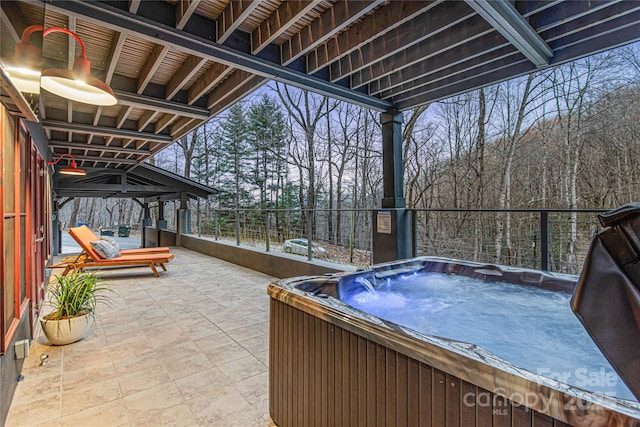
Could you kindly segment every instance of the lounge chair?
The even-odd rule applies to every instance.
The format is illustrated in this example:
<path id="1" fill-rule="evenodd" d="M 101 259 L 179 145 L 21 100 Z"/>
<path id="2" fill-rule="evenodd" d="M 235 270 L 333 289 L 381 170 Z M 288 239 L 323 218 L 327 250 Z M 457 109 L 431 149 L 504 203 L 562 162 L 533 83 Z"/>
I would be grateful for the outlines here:
<path id="1" fill-rule="evenodd" d="M 168 248 L 150 248 L 123 250 L 120 256 L 109 259 L 102 258 L 95 250 L 90 241 L 100 240 L 85 226 L 69 228 L 69 233 L 78 243 L 82 247 L 83 251 L 80 255 L 66 257 L 59 263 L 52 267 L 66 267 L 62 275 L 65 276 L 72 271 L 81 271 L 86 268 L 114 267 L 133 266 L 148 266 L 153 272 L 156 277 L 160 277 L 156 266 L 160 266 L 166 272 L 165 262 L 167 263 L 175 257 Z"/>
<path id="2" fill-rule="evenodd" d="M 82 247 L 91 245 L 90 242 L 100 240 L 101 238 L 95 235 L 95 233 L 85 225 L 80 225 L 82 226 L 70 228 L 69 233 L 74 239 Z M 151 248 L 120 249 L 121 255 L 133 255 L 155 253 L 171 252 L 169 247 L 153 247 Z"/>

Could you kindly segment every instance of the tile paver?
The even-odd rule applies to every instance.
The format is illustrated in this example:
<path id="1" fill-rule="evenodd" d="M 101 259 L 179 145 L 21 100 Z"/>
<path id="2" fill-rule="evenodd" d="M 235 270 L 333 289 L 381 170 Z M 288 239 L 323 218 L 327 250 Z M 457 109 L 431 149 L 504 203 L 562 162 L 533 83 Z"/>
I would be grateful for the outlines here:
<path id="1" fill-rule="evenodd" d="M 142 268 L 105 270 L 101 274 L 115 291 L 112 305 L 99 307 L 94 328 L 84 340 L 65 346 L 51 346 L 41 333 L 35 337 L 22 372 L 24 379 L 19 383 L 13 399 L 6 425 L 10 427 L 47 426 L 157 426 L 268 426 L 268 318 L 269 300 L 265 290 L 272 277 L 181 248 L 171 248 L 176 257 L 158 279 Z M 47 356 L 41 365 L 41 355 Z"/>

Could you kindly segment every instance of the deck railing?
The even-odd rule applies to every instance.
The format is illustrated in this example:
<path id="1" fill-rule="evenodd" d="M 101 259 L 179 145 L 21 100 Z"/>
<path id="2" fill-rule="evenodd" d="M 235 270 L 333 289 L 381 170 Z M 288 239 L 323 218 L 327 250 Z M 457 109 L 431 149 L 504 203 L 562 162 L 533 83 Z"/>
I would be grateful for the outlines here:
<path id="1" fill-rule="evenodd" d="M 605 209 L 507 209 L 411 209 L 414 239 L 413 252 L 415 256 L 430 255 L 524 267 L 574 274 L 579 274 L 597 224 L 597 214 Z M 375 209 L 308 210 L 300 209 L 218 209 L 206 211 L 197 211 L 192 226 L 192 233 L 218 240 L 260 248 L 268 252 L 283 252 L 282 245 L 286 240 L 302 238 L 322 247 L 325 251 L 307 249 L 298 255 L 362 267 L 370 266 L 372 259 L 372 220 Z"/>

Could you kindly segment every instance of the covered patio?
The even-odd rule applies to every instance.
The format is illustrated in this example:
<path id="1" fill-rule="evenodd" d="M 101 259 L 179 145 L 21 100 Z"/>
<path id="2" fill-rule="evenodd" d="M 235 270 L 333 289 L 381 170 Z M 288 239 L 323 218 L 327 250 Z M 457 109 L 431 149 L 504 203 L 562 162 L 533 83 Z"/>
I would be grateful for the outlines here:
<path id="1" fill-rule="evenodd" d="M 82 425 L 135 426 L 158 425 L 207 426 L 263 426 L 269 424 L 268 405 L 268 297 L 265 290 L 272 277 L 182 248 L 172 248 L 177 257 L 159 279 L 140 268 L 105 270 L 101 273 L 114 290 L 112 307 L 99 307 L 95 327 L 87 338 L 69 346 L 51 346 L 43 335 L 35 337 L 22 371 L 23 379 L 18 384 L 8 416 L 7 426 L 75 426 Z"/>

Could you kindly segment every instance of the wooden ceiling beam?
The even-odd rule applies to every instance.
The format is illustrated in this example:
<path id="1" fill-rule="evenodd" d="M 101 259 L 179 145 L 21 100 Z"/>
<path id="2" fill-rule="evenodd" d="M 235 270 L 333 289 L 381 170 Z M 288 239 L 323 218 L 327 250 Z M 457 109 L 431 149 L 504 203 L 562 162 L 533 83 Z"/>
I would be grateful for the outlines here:
<path id="1" fill-rule="evenodd" d="M 385 98 L 392 97 L 439 79 L 451 72 L 459 72 L 488 63 L 497 61 L 518 52 L 507 42 L 485 51 L 487 45 L 487 38 L 496 37 L 495 33 L 476 39 L 454 49 L 450 49 L 445 52 L 434 57 L 427 57 L 422 61 L 369 83 L 369 92 Z"/>
<path id="2" fill-rule="evenodd" d="M 120 159 L 112 157 L 98 156 L 84 155 L 74 156 L 77 161 L 89 161 L 102 162 L 106 163 L 108 162 L 112 163 L 131 164 L 136 164 L 140 161 L 129 159 Z"/>
<path id="3" fill-rule="evenodd" d="M 201 0 L 178 0 L 176 7 L 176 28 L 183 29 L 186 24 L 193 14 Z"/>
<path id="4" fill-rule="evenodd" d="M 230 1 L 223 11 L 217 19 L 217 42 L 222 44 L 230 37 L 233 32 L 237 30 L 242 23 L 250 16 L 260 3 L 260 0 L 237 0 L 235 1 Z"/>
<path id="5" fill-rule="evenodd" d="M 136 148 L 128 148 L 112 146 L 108 146 L 93 144 L 90 145 L 85 143 L 77 142 L 71 142 L 54 140 L 49 142 L 49 146 L 54 148 L 73 149 L 96 151 L 119 153 L 127 153 L 141 155 L 145 155 L 150 154 L 150 151 L 148 150 Z"/>
<path id="6" fill-rule="evenodd" d="M 145 132 L 140 132 L 124 129 L 117 129 L 109 127 L 95 126 L 86 124 L 70 123 L 52 120 L 43 120 L 42 123 L 44 128 L 51 130 L 57 130 L 69 132 L 90 133 L 107 137 L 124 138 L 131 138 L 166 143 L 171 143 L 172 141 L 171 137 L 167 135 L 161 135 Z"/>
<path id="7" fill-rule="evenodd" d="M 318 18 L 305 27 L 298 33 L 281 45 L 281 63 L 285 66 L 306 53 L 324 43 L 329 39 L 383 3 L 386 0 L 363 1 L 356 1 L 340 0 L 332 8 L 328 9 Z"/>
<path id="8" fill-rule="evenodd" d="M 331 63 L 345 56 L 364 45 L 418 16 L 441 2 L 439 1 L 392 1 L 375 13 L 367 16 L 357 23 L 353 25 L 350 29 L 339 34 L 307 55 L 307 73 L 312 74 Z"/>
<path id="9" fill-rule="evenodd" d="M 161 132 L 168 126 L 176 120 L 177 120 L 179 116 L 175 114 L 166 113 L 155 123 L 154 128 L 154 133 L 157 134 Z"/>
<path id="10" fill-rule="evenodd" d="M 128 106 L 139 109 L 154 110 L 159 112 L 186 116 L 198 119 L 204 119 L 209 118 L 207 108 L 198 107 L 154 97 L 116 90 L 115 94 L 119 101 L 119 105 Z"/>
<path id="11" fill-rule="evenodd" d="M 251 50 L 252 54 L 257 54 L 283 34 L 300 19 L 317 6 L 323 0 L 313 0 L 309 1 L 299 0 L 289 0 L 281 3 L 277 9 L 252 32 L 251 37 Z"/>
<path id="12" fill-rule="evenodd" d="M 185 128 L 189 127 L 192 123 L 196 121 L 196 119 L 185 117 L 180 117 L 175 123 L 171 125 L 170 130 L 170 134 L 173 140 L 177 139 L 177 135 L 181 133 Z"/>
<path id="13" fill-rule="evenodd" d="M 526 74 L 535 70 L 536 66 L 526 58 L 522 54 L 518 53 L 519 60 L 515 60 L 503 61 L 498 64 L 494 63 L 456 75 L 422 87 L 406 93 L 394 99 L 402 110 L 410 108 L 430 102 L 434 102 L 448 97 L 457 95 L 468 91 L 481 85 L 487 85 L 497 83 L 504 80 Z"/>
<path id="14" fill-rule="evenodd" d="M 175 96 L 178 92 L 207 62 L 206 58 L 190 55 L 182 64 L 176 73 L 167 84 L 165 89 L 166 97 L 169 100 Z"/>
<path id="15" fill-rule="evenodd" d="M 105 83 L 110 84 L 119 58 L 126 39 L 126 35 L 120 32 L 116 31 L 111 46 L 109 53 L 109 58 L 107 62 L 107 67 L 104 78 Z M 100 120 L 102 114 L 103 108 L 102 106 L 98 106 L 95 113 L 93 122 L 94 126 L 97 126 Z"/>
<path id="16" fill-rule="evenodd" d="M 208 95 L 207 105 L 210 110 L 216 104 L 221 102 L 232 94 L 244 81 L 252 76 L 252 74 L 242 70 L 235 70 L 224 82 L 212 90 Z"/>
<path id="17" fill-rule="evenodd" d="M 227 87 L 229 95 L 222 100 L 211 107 L 210 111 L 212 116 L 216 115 L 234 103 L 240 100 L 259 88 L 268 81 L 263 76 L 253 75 L 245 80 L 238 86 L 234 88 Z"/>
<path id="18" fill-rule="evenodd" d="M 129 6 L 128 8 L 130 13 L 135 14 L 136 14 L 139 8 L 140 4 L 142 0 L 129 0 Z"/>
<path id="19" fill-rule="evenodd" d="M 160 112 L 156 110 L 148 110 L 143 113 L 141 117 L 138 121 L 138 126 L 137 124 L 138 131 L 143 131 L 143 130 Z"/>
<path id="20" fill-rule="evenodd" d="M 121 128 L 124 124 L 130 113 L 133 109 L 133 107 L 129 105 L 123 105 L 120 109 L 120 111 L 116 119 L 116 128 Z"/>
<path id="21" fill-rule="evenodd" d="M 218 63 L 214 63 L 192 87 L 188 90 L 188 104 L 190 105 L 197 101 L 202 96 L 209 92 L 214 87 L 218 85 L 234 68 Z"/>
<path id="22" fill-rule="evenodd" d="M 373 57 L 371 65 L 351 75 L 351 87 L 356 88 L 423 61 L 427 58 L 432 58 L 449 50 L 459 48 L 477 38 L 493 34 L 500 40 L 502 45 L 507 41 L 479 16 L 474 17 L 459 23 L 455 26 L 422 41 L 409 50 L 399 52 L 380 61 L 376 61 Z M 463 5 L 461 2 L 452 2 Z"/>
<path id="23" fill-rule="evenodd" d="M 144 66 L 139 75 L 137 85 L 137 93 L 142 94 L 161 64 L 169 50 L 169 46 L 163 45 L 155 45 L 151 53 L 146 60 Z"/>
<path id="24" fill-rule="evenodd" d="M 477 15 L 463 2 L 456 1 L 452 2 L 446 2 L 434 8 L 432 17 L 417 18 L 406 23 L 360 47 L 348 55 L 329 65 L 329 71 L 330 81 L 336 81 L 363 69 L 372 63 L 381 61 L 398 53 L 406 52 L 411 47 L 423 41 L 428 40 L 446 32 L 450 28 L 464 26 L 465 21 Z M 491 29 L 490 25 L 485 23 L 487 30 Z M 358 87 L 355 83 L 352 87 Z"/>
<path id="25" fill-rule="evenodd" d="M 496 70 L 503 66 L 504 62 L 510 60 L 517 62 L 521 60 L 521 53 L 508 43 L 505 47 L 467 61 L 463 61 L 453 66 L 441 70 L 427 76 L 418 79 L 407 85 L 401 85 L 380 93 L 379 96 L 397 99 L 409 93 L 418 91 L 421 87 L 430 86 L 434 84 L 441 84 L 443 88 L 448 87 L 447 80 L 450 75 L 469 75 L 469 73 L 476 73 L 484 75 L 489 67 L 495 67 Z"/>

